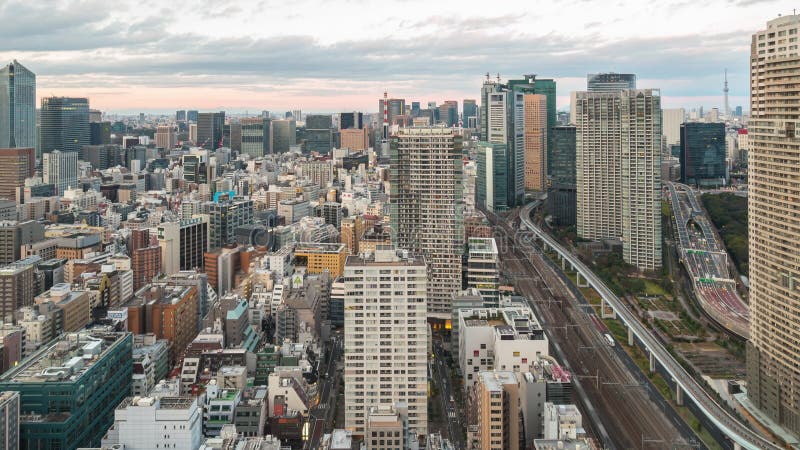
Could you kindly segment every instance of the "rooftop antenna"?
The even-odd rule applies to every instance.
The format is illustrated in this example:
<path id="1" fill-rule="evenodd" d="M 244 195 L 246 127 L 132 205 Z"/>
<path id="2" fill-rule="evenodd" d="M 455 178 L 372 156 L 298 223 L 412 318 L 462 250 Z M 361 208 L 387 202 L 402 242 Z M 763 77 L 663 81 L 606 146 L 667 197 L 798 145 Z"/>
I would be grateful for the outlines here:
<path id="1" fill-rule="evenodd" d="M 497 74 L 497 82 L 499 83 L 501 80 L 499 72 Z"/>

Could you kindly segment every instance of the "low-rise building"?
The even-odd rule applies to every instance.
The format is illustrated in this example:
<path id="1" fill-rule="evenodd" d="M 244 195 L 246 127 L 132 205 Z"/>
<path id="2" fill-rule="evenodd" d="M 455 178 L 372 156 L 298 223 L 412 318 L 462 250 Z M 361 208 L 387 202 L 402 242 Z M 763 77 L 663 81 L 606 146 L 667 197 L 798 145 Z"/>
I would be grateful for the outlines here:
<path id="1" fill-rule="evenodd" d="M 159 448 L 194 449 L 199 448 L 203 440 L 202 429 L 202 413 L 197 397 L 187 396 L 142 397 L 127 397 L 114 411 L 114 423 L 102 440 L 103 446 L 124 445 L 125 450 L 149 450 Z"/>

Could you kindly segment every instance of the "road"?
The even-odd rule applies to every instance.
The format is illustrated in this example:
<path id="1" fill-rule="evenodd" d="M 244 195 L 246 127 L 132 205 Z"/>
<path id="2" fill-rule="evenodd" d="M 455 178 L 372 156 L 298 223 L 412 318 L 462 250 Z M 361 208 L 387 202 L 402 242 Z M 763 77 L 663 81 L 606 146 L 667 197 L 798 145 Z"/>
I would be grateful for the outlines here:
<path id="1" fill-rule="evenodd" d="M 451 383 L 449 370 L 446 361 L 445 351 L 438 341 L 434 341 L 433 346 L 434 358 L 431 364 L 432 374 L 434 381 L 438 387 L 443 414 L 447 415 L 445 419 L 448 436 L 455 449 L 462 450 L 466 448 L 465 437 L 466 426 L 464 423 L 463 411 L 458 408 L 455 402 L 449 400 L 456 397 L 456 393 Z"/>
<path id="2" fill-rule="evenodd" d="M 545 329 L 559 359 L 572 374 L 577 394 L 584 417 L 584 425 L 607 448 L 630 449 L 689 448 L 694 435 L 674 414 L 667 415 L 668 406 L 647 381 L 642 373 L 619 347 L 610 347 L 589 316 L 594 313 L 588 305 L 581 306 L 576 295 L 554 271 L 534 245 L 516 237 L 515 229 L 487 214 L 494 222 L 500 257 L 506 272 L 514 282 L 517 290 L 530 301 Z"/>
<path id="3" fill-rule="evenodd" d="M 337 334 L 332 337 L 330 354 L 327 362 L 320 373 L 319 385 L 319 402 L 316 406 L 312 408 L 309 414 L 309 439 L 306 444 L 305 449 L 310 450 L 318 450 L 322 436 L 332 424 L 332 415 L 334 408 L 334 403 L 336 399 L 336 388 L 338 384 L 340 373 L 336 366 L 341 359 L 343 348 L 343 337 Z"/>
<path id="4" fill-rule="evenodd" d="M 554 238 L 534 224 L 530 218 L 531 211 L 540 202 L 534 202 L 525 206 L 520 213 L 520 217 L 528 229 L 535 233 L 536 237 L 545 241 L 549 247 L 554 249 L 574 267 L 614 310 L 620 318 L 643 345 L 680 387 L 684 397 L 688 397 L 706 417 L 714 423 L 717 428 L 739 446 L 749 449 L 774 449 L 780 447 L 751 429 L 741 420 L 735 417 L 715 400 L 686 370 L 682 365 L 675 360 L 659 341 L 600 279 L 578 257 L 562 247 Z"/>
<path id="5" fill-rule="evenodd" d="M 688 273 L 692 284 L 692 290 L 702 310 L 716 323 L 734 335 L 746 340 L 749 336 L 749 308 L 737 292 L 735 276 L 729 270 L 729 258 L 722 241 L 715 231 L 710 219 L 700 205 L 693 190 L 686 185 L 672 182 L 667 184 L 670 195 L 680 258 Z"/>

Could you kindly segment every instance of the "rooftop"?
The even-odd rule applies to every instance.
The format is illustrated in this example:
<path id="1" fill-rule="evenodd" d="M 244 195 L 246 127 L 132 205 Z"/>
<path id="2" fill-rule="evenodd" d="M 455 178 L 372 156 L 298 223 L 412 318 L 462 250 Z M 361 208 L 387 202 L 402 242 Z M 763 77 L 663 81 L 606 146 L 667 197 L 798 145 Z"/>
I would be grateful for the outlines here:
<path id="1" fill-rule="evenodd" d="M 128 397 L 117 406 L 117 409 L 126 409 L 130 407 L 153 407 L 156 409 L 189 409 L 196 401 L 196 397 L 188 396 L 167 396 L 159 398 L 151 397 Z"/>
<path id="2" fill-rule="evenodd" d="M 514 384 L 515 386 L 518 382 L 514 372 L 508 371 L 484 371 L 479 373 L 482 382 L 486 387 L 486 391 L 501 391 L 503 385 Z"/>
<path id="3" fill-rule="evenodd" d="M 411 253 L 406 250 L 397 250 L 391 249 L 391 246 L 382 246 L 378 245 L 375 253 L 364 253 L 357 255 L 351 255 L 347 257 L 346 263 L 346 267 L 359 266 L 395 266 L 399 265 L 408 266 L 425 266 L 425 262 L 422 256 Z"/>
<path id="4" fill-rule="evenodd" d="M 66 334 L 60 339 L 43 348 L 24 360 L 17 366 L 1 375 L 0 382 L 29 383 L 56 382 L 75 381 L 85 374 L 95 363 L 106 355 L 112 349 L 120 345 L 124 339 L 130 333 L 98 333 L 85 331 Z"/>
<path id="5" fill-rule="evenodd" d="M 344 252 L 345 244 L 341 243 L 298 243 L 295 248 L 295 253 L 336 253 L 336 254 Z"/>
<path id="6" fill-rule="evenodd" d="M 497 255 L 498 253 L 498 249 L 494 238 L 485 238 L 473 237 L 469 239 L 469 254 L 479 254 L 481 253 Z"/>

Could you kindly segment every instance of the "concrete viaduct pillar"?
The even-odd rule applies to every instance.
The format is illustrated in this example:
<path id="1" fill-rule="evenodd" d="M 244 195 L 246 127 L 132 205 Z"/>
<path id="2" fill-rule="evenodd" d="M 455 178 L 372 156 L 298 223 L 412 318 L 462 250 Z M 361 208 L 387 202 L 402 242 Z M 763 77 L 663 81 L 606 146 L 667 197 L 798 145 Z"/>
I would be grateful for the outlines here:
<path id="1" fill-rule="evenodd" d="M 649 354 L 649 369 L 651 373 L 652 373 L 656 371 L 656 360 L 652 351 L 650 351 Z"/>

